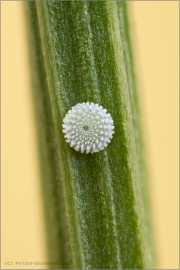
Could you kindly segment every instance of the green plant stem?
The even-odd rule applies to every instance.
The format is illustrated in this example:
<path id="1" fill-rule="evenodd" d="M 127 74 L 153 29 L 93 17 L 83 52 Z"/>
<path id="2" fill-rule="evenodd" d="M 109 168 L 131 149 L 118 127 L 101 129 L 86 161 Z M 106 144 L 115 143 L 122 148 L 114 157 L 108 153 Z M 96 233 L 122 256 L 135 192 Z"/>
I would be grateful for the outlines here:
<path id="1" fill-rule="evenodd" d="M 145 171 L 143 162 L 137 96 L 132 53 L 129 34 L 126 4 L 125 2 L 103 1 L 38 1 L 28 3 L 32 36 L 34 45 L 34 79 L 38 94 L 35 96 L 36 102 L 41 157 L 43 186 L 49 239 L 50 259 L 70 262 L 72 257 L 72 267 L 82 269 L 145 269 L 153 267 L 152 244 L 149 234 L 148 203 L 146 189 Z M 114 120 L 115 132 L 112 142 L 105 150 L 95 154 L 82 154 L 77 152 L 66 143 L 62 133 L 62 122 L 65 115 L 70 108 L 78 103 L 87 101 L 99 103 L 110 112 Z M 65 246 L 69 241 L 70 247 Z"/>

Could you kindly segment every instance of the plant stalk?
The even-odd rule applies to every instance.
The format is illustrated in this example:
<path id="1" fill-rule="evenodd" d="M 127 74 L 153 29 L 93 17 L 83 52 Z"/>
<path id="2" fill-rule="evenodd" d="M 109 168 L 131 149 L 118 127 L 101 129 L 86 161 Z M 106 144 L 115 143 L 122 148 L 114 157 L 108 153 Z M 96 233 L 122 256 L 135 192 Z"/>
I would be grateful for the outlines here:
<path id="1" fill-rule="evenodd" d="M 35 108 L 39 138 L 39 147 L 41 159 L 42 183 L 45 208 L 48 240 L 49 256 L 50 261 L 57 261 L 62 263 L 61 268 L 94 269 L 145 269 L 154 267 L 153 250 L 149 212 L 146 173 L 143 154 L 138 100 L 127 8 L 127 3 L 123 1 L 54 1 L 27 2 L 30 39 L 32 54 Z M 77 152 L 67 144 L 62 132 L 63 119 L 70 108 L 78 103 L 87 101 L 100 104 L 109 111 L 114 120 L 115 132 L 112 141 L 106 149 L 94 154 L 84 154 Z M 62 264 L 67 261 L 67 265 Z"/>

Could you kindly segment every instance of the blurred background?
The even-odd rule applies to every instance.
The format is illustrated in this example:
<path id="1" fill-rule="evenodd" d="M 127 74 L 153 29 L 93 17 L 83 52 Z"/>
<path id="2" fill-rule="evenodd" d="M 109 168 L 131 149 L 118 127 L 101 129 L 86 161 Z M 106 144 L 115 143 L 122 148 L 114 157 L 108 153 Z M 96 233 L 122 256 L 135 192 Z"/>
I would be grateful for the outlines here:
<path id="1" fill-rule="evenodd" d="M 133 18 L 131 22 L 134 30 L 136 55 L 136 62 L 140 84 L 140 96 L 144 126 L 148 167 L 150 172 L 150 192 L 152 205 L 155 236 L 159 269 L 179 269 L 179 237 L 178 233 L 179 223 L 178 195 L 179 191 L 178 180 L 178 168 L 179 164 L 178 155 L 178 112 L 179 52 L 179 2 L 171 1 L 133 1 L 129 3 L 133 12 Z M 1 5 L 2 61 L 2 105 L 1 109 L 2 115 L 2 225 L 2 247 L 1 268 L 6 269 L 42 269 L 46 267 L 38 263 L 47 261 L 45 249 L 45 235 L 43 223 L 43 216 L 36 144 L 36 135 L 30 85 L 30 69 L 29 69 L 25 19 L 23 1 L 2 1 Z"/>

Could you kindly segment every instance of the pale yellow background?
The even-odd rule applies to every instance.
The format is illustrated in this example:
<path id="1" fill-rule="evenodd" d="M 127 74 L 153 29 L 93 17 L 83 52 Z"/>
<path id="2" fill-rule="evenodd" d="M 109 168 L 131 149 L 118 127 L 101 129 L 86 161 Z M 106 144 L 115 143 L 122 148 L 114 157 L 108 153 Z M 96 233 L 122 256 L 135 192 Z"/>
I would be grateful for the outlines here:
<path id="1" fill-rule="evenodd" d="M 178 2 L 171 2 L 140 1 L 131 3 L 134 11 L 133 23 L 136 31 L 137 49 L 136 59 L 140 78 L 140 89 L 147 148 L 147 159 L 151 174 L 151 193 L 158 259 L 158 269 L 178 269 L 178 242 L 179 238 L 178 233 L 178 147 L 178 28 Z M 2 268 L 27 269 L 44 268 L 40 265 L 29 266 L 16 264 L 16 262 L 41 262 L 46 261 L 45 246 L 45 239 L 42 215 L 42 207 L 40 197 L 40 190 L 37 153 L 35 141 L 35 128 L 33 120 L 33 110 L 29 83 L 30 81 L 25 21 L 23 15 L 23 2 L 5 1 L 2 4 L 2 136 Z M 12 265 L 5 265 L 9 261 Z"/>

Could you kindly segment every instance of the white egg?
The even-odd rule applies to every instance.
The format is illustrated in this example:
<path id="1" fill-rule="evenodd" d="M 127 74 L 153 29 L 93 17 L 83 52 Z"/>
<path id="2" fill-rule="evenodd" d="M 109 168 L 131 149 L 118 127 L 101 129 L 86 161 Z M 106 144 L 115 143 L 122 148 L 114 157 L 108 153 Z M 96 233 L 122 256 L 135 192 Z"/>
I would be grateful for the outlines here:
<path id="1" fill-rule="evenodd" d="M 92 103 L 86 102 L 82 102 L 84 103 L 79 103 L 70 109 L 63 120 L 63 132 L 65 135 L 66 140 L 70 145 L 72 147 L 77 151 L 88 154 L 89 153 L 94 153 L 104 149 L 108 144 L 111 140 L 114 132 L 113 120 L 110 114 L 100 105 Z"/>

